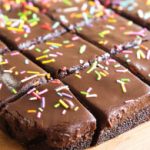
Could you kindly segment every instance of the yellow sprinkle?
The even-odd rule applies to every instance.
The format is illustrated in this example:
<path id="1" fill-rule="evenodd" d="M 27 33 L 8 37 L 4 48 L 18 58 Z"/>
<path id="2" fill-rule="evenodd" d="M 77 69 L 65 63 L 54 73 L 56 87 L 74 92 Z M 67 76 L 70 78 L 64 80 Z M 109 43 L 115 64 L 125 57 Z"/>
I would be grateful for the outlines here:
<path id="1" fill-rule="evenodd" d="M 76 77 L 80 79 L 82 78 L 81 75 L 77 74 L 75 74 L 75 78 Z"/>
<path id="2" fill-rule="evenodd" d="M 68 109 L 70 107 L 61 99 L 60 98 L 59 102 L 64 108 Z"/>
<path id="3" fill-rule="evenodd" d="M 142 50 L 138 50 L 137 53 L 137 59 L 141 59 L 141 58 L 145 59 L 145 55 L 143 51 Z"/>
<path id="4" fill-rule="evenodd" d="M 19 32 L 23 32 L 25 30 L 18 28 L 9 27 L 6 29 L 13 31 Z"/>
<path id="5" fill-rule="evenodd" d="M 36 113 L 38 111 L 34 110 L 27 110 L 28 113 Z"/>
<path id="6" fill-rule="evenodd" d="M 54 105 L 54 108 L 58 108 L 60 105 L 60 103 L 58 103 Z"/>
<path id="7" fill-rule="evenodd" d="M 59 43 L 47 42 L 46 43 L 47 45 L 58 46 L 59 47 L 63 45 Z"/>
<path id="8" fill-rule="evenodd" d="M 100 74 L 104 77 L 108 76 L 103 72 L 100 72 Z"/>
<path id="9" fill-rule="evenodd" d="M 43 55 L 41 56 L 36 58 L 36 60 L 40 60 L 46 58 L 48 58 L 48 55 Z"/>
<path id="10" fill-rule="evenodd" d="M 74 109 L 74 111 L 78 111 L 79 109 L 79 107 L 77 105 Z"/>
<path id="11" fill-rule="evenodd" d="M 126 93 L 127 91 L 124 83 L 121 84 L 121 85 L 123 93 Z"/>
<path id="12" fill-rule="evenodd" d="M 45 64 L 55 62 L 55 59 L 49 59 L 51 60 L 42 61 L 42 64 Z"/>
<path id="13" fill-rule="evenodd" d="M 31 71 L 27 71 L 28 74 L 39 74 L 39 72 Z"/>
<path id="14" fill-rule="evenodd" d="M 1 65 L 7 64 L 7 62 L 0 62 L 0 66 Z"/>

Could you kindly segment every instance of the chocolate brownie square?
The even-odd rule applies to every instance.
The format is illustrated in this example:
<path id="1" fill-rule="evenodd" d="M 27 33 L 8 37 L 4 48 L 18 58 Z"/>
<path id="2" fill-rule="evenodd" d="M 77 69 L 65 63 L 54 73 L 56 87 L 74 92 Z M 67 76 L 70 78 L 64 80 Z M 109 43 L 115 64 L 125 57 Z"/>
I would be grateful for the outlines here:
<path id="1" fill-rule="evenodd" d="M 61 27 L 59 22 L 55 22 L 49 19 L 46 15 L 39 13 L 39 9 L 36 7 L 31 3 L 21 3 L 23 4 L 19 7 L 14 8 L 16 9 L 10 9 L 8 12 L 7 9 L 1 9 L 1 13 L 0 18 L 1 22 L 0 23 L 0 37 L 13 49 L 23 49 L 28 47 L 32 45 L 33 44 L 44 41 L 45 40 L 51 38 L 55 38 L 53 37 L 58 36 L 66 31 L 65 29 Z"/>
<path id="2" fill-rule="evenodd" d="M 95 137 L 95 144 L 98 144 L 102 142 L 106 141 L 115 137 L 150 119 L 150 87 L 145 84 L 114 60 L 113 59 L 109 59 L 100 63 L 95 62 L 91 67 L 85 70 L 78 73 L 78 75 L 74 74 L 68 76 L 61 81 L 69 85 L 73 92 L 84 105 L 86 105 L 89 110 L 94 114 L 98 121 L 98 128 Z"/>
<path id="3" fill-rule="evenodd" d="M 8 102 L 15 100 L 16 98 L 24 93 L 31 88 L 38 85 L 46 82 L 46 78 L 47 74 L 44 70 L 40 68 L 33 63 L 27 58 L 20 53 L 16 51 L 12 52 L 10 52 L 3 54 L 5 55 L 0 55 L 0 106 Z"/>
<path id="4" fill-rule="evenodd" d="M 117 1 L 119 0 L 110 0 L 110 2 L 108 3 L 111 7 L 112 8 L 122 15 L 132 20 L 138 24 L 139 24 L 150 29 L 150 4 L 149 0 L 121 0 Z M 102 2 L 105 4 L 106 4 L 106 2 Z"/>
<path id="5" fill-rule="evenodd" d="M 31 90 L 25 95 L 13 103 L 9 104 L 3 109 L 3 113 L 1 113 L 1 116 L 5 121 L 8 126 L 9 131 L 12 135 L 14 137 L 22 143 L 26 145 L 30 144 L 29 148 L 36 149 L 32 147 L 35 147 L 41 149 L 41 145 L 43 144 L 42 149 L 61 150 L 80 149 L 84 149 L 89 147 L 91 143 L 93 134 L 95 130 L 96 126 L 96 121 L 92 114 L 82 105 L 79 102 L 70 91 L 68 86 L 63 84 L 60 80 L 54 80 L 48 83 Z"/>
<path id="6" fill-rule="evenodd" d="M 38 64 L 48 72 L 50 72 L 54 77 L 58 77 L 61 73 L 61 71 L 66 72 L 63 76 L 76 69 L 80 69 L 80 70 L 89 66 L 90 65 L 90 61 L 101 55 L 105 53 L 104 51 L 87 42 L 75 34 L 68 33 L 52 40 L 47 40 L 46 42 L 42 43 L 32 46 L 26 50 L 22 51 L 25 55 L 32 59 L 34 62 Z"/>

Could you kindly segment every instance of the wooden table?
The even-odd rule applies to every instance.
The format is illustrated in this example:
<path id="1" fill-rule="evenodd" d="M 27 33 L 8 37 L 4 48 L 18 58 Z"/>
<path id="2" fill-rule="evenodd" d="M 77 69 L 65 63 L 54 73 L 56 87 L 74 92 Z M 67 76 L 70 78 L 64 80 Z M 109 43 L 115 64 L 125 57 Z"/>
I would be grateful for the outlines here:
<path id="1" fill-rule="evenodd" d="M 143 124 L 132 130 L 121 135 L 114 139 L 104 143 L 96 147 L 88 149 L 91 150 L 150 150 L 150 122 L 146 122 L 148 123 Z M 0 150 L 24 150 L 24 148 L 15 141 L 11 139 L 6 135 L 0 131 Z"/>

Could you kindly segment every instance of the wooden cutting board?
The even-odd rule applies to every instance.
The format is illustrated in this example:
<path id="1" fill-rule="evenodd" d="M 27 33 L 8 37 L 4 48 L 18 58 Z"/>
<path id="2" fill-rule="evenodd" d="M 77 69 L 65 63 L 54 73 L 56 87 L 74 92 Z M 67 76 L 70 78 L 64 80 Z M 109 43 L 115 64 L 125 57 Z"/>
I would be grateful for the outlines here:
<path id="1" fill-rule="evenodd" d="M 96 147 L 88 149 L 91 150 L 150 150 L 150 122 L 148 122 L 146 123 L 141 125 L 137 127 L 132 130 L 121 135 L 114 139 L 104 143 Z M 11 139 L 6 135 L 2 132 L 0 130 L 0 150 L 25 150 L 22 146 L 15 141 Z"/>

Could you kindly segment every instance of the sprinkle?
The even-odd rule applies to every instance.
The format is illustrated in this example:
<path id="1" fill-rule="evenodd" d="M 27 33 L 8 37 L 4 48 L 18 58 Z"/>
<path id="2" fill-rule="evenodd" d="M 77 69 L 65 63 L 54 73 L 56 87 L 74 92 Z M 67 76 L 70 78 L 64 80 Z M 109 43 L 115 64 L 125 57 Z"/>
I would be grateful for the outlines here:
<path id="1" fill-rule="evenodd" d="M 37 89 L 35 88 L 32 89 L 27 92 L 28 95 L 35 91 Z"/>
<path id="2" fill-rule="evenodd" d="M 137 53 L 137 59 L 141 59 L 141 58 L 145 59 L 145 55 L 143 51 L 142 50 L 138 50 Z"/>
<path id="3" fill-rule="evenodd" d="M 86 45 L 82 45 L 80 48 L 80 54 L 83 54 L 86 50 L 87 45 L 86 47 Z"/>
<path id="4" fill-rule="evenodd" d="M 56 91 L 57 92 L 58 92 L 65 89 L 65 90 L 69 90 L 69 87 L 66 85 L 62 86 L 60 86 L 55 89 Z"/>
<path id="5" fill-rule="evenodd" d="M 79 109 L 79 107 L 77 105 L 74 109 L 74 111 L 78 111 Z"/>
<path id="6" fill-rule="evenodd" d="M 97 76 L 97 80 L 100 80 L 101 78 L 101 74 L 97 71 L 95 71 L 95 72 Z"/>
<path id="7" fill-rule="evenodd" d="M 87 91 L 89 94 L 92 90 L 92 87 L 89 87 Z"/>
<path id="8" fill-rule="evenodd" d="M 48 55 L 43 55 L 41 56 L 36 58 L 36 60 L 40 60 L 46 58 L 48 58 Z"/>
<path id="9" fill-rule="evenodd" d="M 66 97 L 69 98 L 73 98 L 73 96 L 67 93 L 62 92 L 61 95 Z"/>
<path id="10" fill-rule="evenodd" d="M 147 58 L 148 61 L 150 58 L 150 50 L 148 50 L 147 55 L 146 59 Z"/>
<path id="11" fill-rule="evenodd" d="M 68 112 L 67 111 L 65 108 L 62 112 L 62 115 L 64 115 Z"/>
<path id="12" fill-rule="evenodd" d="M 21 83 L 23 83 L 36 77 L 37 77 L 36 73 L 35 75 L 33 75 L 22 80 L 21 79 Z"/>
<path id="13" fill-rule="evenodd" d="M 78 74 L 75 74 L 75 78 L 76 77 L 80 79 L 82 78 L 82 76 Z"/>
<path id="14" fill-rule="evenodd" d="M 45 111 L 41 108 L 41 107 L 37 109 L 41 112 Z"/>
<path id="15" fill-rule="evenodd" d="M 54 108 L 58 108 L 60 105 L 60 103 L 56 103 L 54 106 Z"/>
<path id="16" fill-rule="evenodd" d="M 102 38 L 106 37 L 104 36 L 110 33 L 110 30 L 105 30 L 101 32 L 100 31 L 99 36 Z"/>
<path id="17" fill-rule="evenodd" d="M 56 29 L 60 24 L 59 22 L 55 22 L 52 27 L 52 29 Z"/>
<path id="18" fill-rule="evenodd" d="M 97 94 L 89 94 L 87 95 L 85 96 L 87 97 L 97 97 Z"/>
<path id="19" fill-rule="evenodd" d="M 38 111 L 34 110 L 27 110 L 27 113 L 36 113 Z"/>
<path id="20" fill-rule="evenodd" d="M 92 64 L 91 68 L 87 71 L 88 74 L 92 72 L 92 71 L 96 69 L 98 62 L 96 61 Z"/>
<path id="21" fill-rule="evenodd" d="M 48 89 L 46 89 L 44 90 L 39 92 L 39 93 L 37 94 L 42 95 L 48 92 Z"/>
<path id="22" fill-rule="evenodd" d="M 60 98 L 59 103 L 66 109 L 68 109 L 70 107 L 61 99 Z"/>
<path id="23" fill-rule="evenodd" d="M 39 99 L 41 99 L 41 98 L 36 92 L 32 92 L 33 95 Z"/>
<path id="24" fill-rule="evenodd" d="M 42 64 L 45 64 L 55 62 L 55 59 L 49 59 L 51 60 L 42 61 Z"/>
<path id="25" fill-rule="evenodd" d="M 37 118 L 41 118 L 42 113 L 40 112 L 37 113 Z"/>
<path id="26" fill-rule="evenodd" d="M 79 92 L 83 95 L 88 95 L 88 92 L 82 91 Z"/>
<path id="27" fill-rule="evenodd" d="M 116 72 L 123 73 L 128 72 L 128 70 L 127 69 L 123 69 L 121 70 L 116 70 Z"/>
<path id="28" fill-rule="evenodd" d="M 16 89 L 12 88 L 12 93 L 17 94 L 17 93 Z"/>

